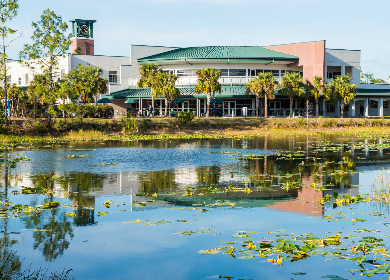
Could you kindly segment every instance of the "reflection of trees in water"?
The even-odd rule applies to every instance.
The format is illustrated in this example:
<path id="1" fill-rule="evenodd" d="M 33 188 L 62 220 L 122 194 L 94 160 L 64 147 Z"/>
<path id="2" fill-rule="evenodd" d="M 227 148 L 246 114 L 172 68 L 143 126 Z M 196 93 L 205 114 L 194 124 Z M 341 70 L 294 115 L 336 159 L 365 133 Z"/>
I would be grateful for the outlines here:
<path id="1" fill-rule="evenodd" d="M 144 172 L 138 174 L 138 179 L 140 183 L 140 191 L 144 193 L 149 193 L 149 194 L 157 192 L 175 191 L 176 182 L 175 181 L 175 172 L 172 170 L 166 170 L 162 171 L 158 171 Z"/>
<path id="2" fill-rule="evenodd" d="M 66 214 L 59 209 L 52 209 L 50 210 L 46 210 L 28 217 L 21 218 L 27 229 L 36 229 L 38 230 L 33 232 L 34 243 L 33 248 L 41 250 L 46 261 L 50 261 L 54 260 L 59 256 L 63 254 L 66 249 L 68 249 L 70 243 L 69 239 L 74 238 L 72 226 L 65 215 Z"/>
<path id="3" fill-rule="evenodd" d="M 20 272 L 21 268 L 21 264 L 20 257 L 16 253 L 11 251 L 11 246 L 17 243 L 17 240 L 13 239 L 12 234 L 8 232 L 8 203 L 2 203 L 2 207 L 1 212 L 3 216 L 2 220 L 4 224 L 3 227 L 3 233 L 0 238 L 0 246 L 1 250 L 0 259 L 0 275 L 1 279 L 12 279 L 12 274 Z M 4 186 L 4 192 L 0 196 L 1 201 L 8 202 L 8 194 L 9 178 L 8 171 L 9 167 L 7 163 L 3 165 L 4 171 Z"/>
<path id="4" fill-rule="evenodd" d="M 199 167 L 195 168 L 197 177 L 198 184 L 201 184 L 209 186 L 213 186 L 218 184 L 219 182 L 221 172 L 221 168 L 218 166 L 201 166 L 203 167 Z"/>
<path id="5" fill-rule="evenodd" d="M 66 249 L 68 249 L 70 243 L 69 239 L 73 238 L 73 231 L 72 226 L 65 214 L 59 207 L 55 209 L 36 211 L 32 216 L 26 216 L 20 219 L 25 223 L 25 227 L 29 229 L 34 229 L 33 235 L 34 241 L 33 248 L 41 250 L 46 261 L 50 261 L 54 260 L 59 256 L 63 254 Z M 32 180 L 34 187 L 46 188 L 53 191 L 54 185 L 54 181 L 50 179 L 53 177 L 49 175 L 41 175 L 39 176 L 35 176 Z M 44 203 L 53 201 L 53 195 L 51 192 L 44 201 Z"/>

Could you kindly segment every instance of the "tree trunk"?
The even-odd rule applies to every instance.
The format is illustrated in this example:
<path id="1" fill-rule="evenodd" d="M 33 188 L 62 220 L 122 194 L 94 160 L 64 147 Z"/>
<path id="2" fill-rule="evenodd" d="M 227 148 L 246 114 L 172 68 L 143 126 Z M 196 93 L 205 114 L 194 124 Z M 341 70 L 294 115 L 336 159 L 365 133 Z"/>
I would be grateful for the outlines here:
<path id="1" fill-rule="evenodd" d="M 319 117 L 319 113 L 318 100 L 319 102 L 318 98 L 315 100 L 316 104 L 316 115 L 317 119 Z"/>
<path id="2" fill-rule="evenodd" d="M 7 89 L 6 85 L 7 85 L 6 81 L 7 77 L 6 65 L 5 46 L 5 36 L 3 35 L 3 55 L 2 59 L 3 65 L 3 80 L 5 103 L 5 123 L 7 127 L 8 125 L 8 96 Z M 2 23 L 2 27 L 4 31 L 4 23 Z"/>
<path id="3" fill-rule="evenodd" d="M 211 95 L 210 93 L 207 93 L 207 104 L 206 111 L 207 109 L 206 114 L 206 118 L 209 118 L 210 101 Z"/>
<path id="4" fill-rule="evenodd" d="M 151 91 L 152 105 L 152 115 L 154 118 L 154 108 L 155 110 L 154 105 L 154 101 L 153 90 L 153 86 L 151 86 Z"/>
<path id="5" fill-rule="evenodd" d="M 342 98 L 340 101 L 341 108 L 340 113 L 341 118 L 344 118 L 344 101 Z"/>
<path id="6" fill-rule="evenodd" d="M 53 72 L 52 64 L 50 64 L 49 70 L 49 90 L 48 94 L 50 97 L 51 93 L 53 84 L 53 75 L 52 70 Z M 49 106 L 51 105 L 48 105 L 47 108 L 47 122 L 48 126 L 50 125 L 51 121 L 51 116 L 48 111 L 49 111 Z M 50 57 L 50 63 L 54 60 L 52 54 Z"/>
<path id="7" fill-rule="evenodd" d="M 165 100 L 165 117 L 169 116 L 168 115 L 168 112 L 167 114 L 168 110 L 168 101 L 166 97 Z"/>
<path id="8" fill-rule="evenodd" d="M 309 129 L 308 126 L 308 112 L 309 100 L 306 100 L 306 109 L 307 123 L 307 131 Z"/>
<path id="9" fill-rule="evenodd" d="M 292 118 L 293 114 L 293 110 L 292 112 L 293 108 L 293 98 L 294 97 L 290 96 L 290 112 L 289 117 Z"/>
<path id="10" fill-rule="evenodd" d="M 264 98 L 265 100 L 265 107 L 264 118 L 267 119 L 268 117 L 268 111 L 267 108 L 268 110 L 267 106 L 268 108 L 267 103 L 267 96 L 266 94 Z"/>
<path id="11" fill-rule="evenodd" d="M 259 109 L 259 98 L 260 97 L 256 96 L 256 117 L 260 116 L 259 115 L 258 113 Z"/>
<path id="12" fill-rule="evenodd" d="M 260 101 L 260 107 L 259 105 L 260 109 L 260 117 L 264 116 L 263 115 L 263 102 L 262 98 L 258 101 Z"/>

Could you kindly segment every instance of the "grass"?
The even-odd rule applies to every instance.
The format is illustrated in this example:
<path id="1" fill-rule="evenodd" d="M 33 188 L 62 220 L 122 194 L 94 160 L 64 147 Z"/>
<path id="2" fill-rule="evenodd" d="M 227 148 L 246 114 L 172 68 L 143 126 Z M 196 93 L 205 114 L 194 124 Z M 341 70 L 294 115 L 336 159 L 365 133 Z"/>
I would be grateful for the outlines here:
<path id="1" fill-rule="evenodd" d="M 162 135 L 213 134 L 220 135 L 224 134 L 235 135 L 253 135 L 279 134 L 321 132 L 325 133 L 340 132 L 367 132 L 372 131 L 381 132 L 385 132 L 389 131 L 390 125 L 390 119 L 378 118 L 379 119 L 357 118 L 310 118 L 308 131 L 306 119 L 300 118 L 271 118 L 267 119 L 252 117 L 246 119 L 242 117 L 232 118 L 196 118 L 186 126 L 181 126 L 176 118 L 157 118 L 140 118 L 136 119 L 139 130 L 138 134 L 143 135 Z M 130 133 L 123 131 L 121 119 L 92 119 L 87 118 L 82 120 L 76 119 L 67 119 L 66 123 L 61 119 L 55 119 L 51 127 L 46 126 L 43 119 L 33 121 L 31 120 L 12 120 L 7 132 L 0 137 L 2 141 L 12 141 L 13 137 L 17 136 L 21 137 L 26 136 L 35 141 L 44 140 L 48 140 L 52 138 L 69 140 L 105 139 L 111 136 L 124 136 Z"/>

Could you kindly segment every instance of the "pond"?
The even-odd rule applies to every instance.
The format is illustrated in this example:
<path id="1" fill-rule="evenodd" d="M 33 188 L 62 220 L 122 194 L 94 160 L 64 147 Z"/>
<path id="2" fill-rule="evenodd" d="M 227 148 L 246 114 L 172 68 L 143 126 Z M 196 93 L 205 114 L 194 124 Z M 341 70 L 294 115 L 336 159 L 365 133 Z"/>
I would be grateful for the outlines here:
<path id="1" fill-rule="evenodd" d="M 290 279 L 353 279 L 368 276 L 385 278 L 389 268 L 390 215 L 387 201 L 375 201 L 376 187 L 389 183 L 390 144 L 389 135 L 337 134 L 314 134 L 310 135 L 262 136 L 249 138 L 148 140 L 142 141 L 102 141 L 76 142 L 54 141 L 47 143 L 20 143 L 11 148 L 3 146 L 0 155 L 1 213 L 0 253 L 3 263 L 1 274 L 11 273 L 18 279 L 38 271 L 42 274 L 62 274 L 69 279 Z"/>

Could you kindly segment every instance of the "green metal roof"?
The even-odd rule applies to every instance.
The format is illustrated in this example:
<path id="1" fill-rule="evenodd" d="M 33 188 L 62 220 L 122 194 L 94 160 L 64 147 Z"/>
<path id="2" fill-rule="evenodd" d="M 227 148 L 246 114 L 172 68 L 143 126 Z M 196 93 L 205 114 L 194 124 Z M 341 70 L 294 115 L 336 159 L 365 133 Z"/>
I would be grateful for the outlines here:
<path id="1" fill-rule="evenodd" d="M 116 99 L 139 98 L 150 98 L 151 94 L 150 88 L 144 89 L 146 88 L 138 89 L 130 88 L 132 89 L 126 89 L 112 93 L 110 98 L 115 100 Z M 221 94 L 215 94 L 219 98 L 240 98 L 245 97 L 246 89 L 245 85 L 222 85 Z M 204 94 L 200 94 L 195 92 L 195 86 L 178 86 L 177 88 L 179 89 L 181 94 L 180 97 L 183 98 L 204 98 L 207 96 Z"/>
<path id="2" fill-rule="evenodd" d="M 169 51 L 146 57 L 138 59 L 138 63 L 159 62 L 186 61 L 274 61 L 297 61 L 299 57 L 267 49 L 262 47 L 252 46 L 206 46 L 204 47 L 196 47 L 182 48 Z"/>
<path id="3" fill-rule="evenodd" d="M 368 96 L 366 97 L 373 96 L 386 96 L 390 97 L 390 88 L 386 89 L 370 89 L 358 88 L 358 92 L 356 96 Z"/>

